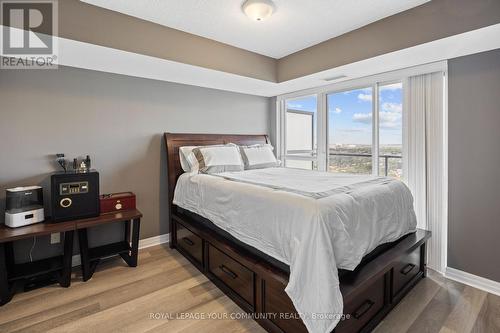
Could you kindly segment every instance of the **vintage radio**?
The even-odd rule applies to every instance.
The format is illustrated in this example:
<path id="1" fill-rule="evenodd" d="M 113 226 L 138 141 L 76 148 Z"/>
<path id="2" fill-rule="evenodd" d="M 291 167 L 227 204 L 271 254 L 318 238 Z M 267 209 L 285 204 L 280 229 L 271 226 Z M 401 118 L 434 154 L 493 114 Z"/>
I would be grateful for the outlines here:
<path id="1" fill-rule="evenodd" d="M 101 213 L 108 213 L 126 210 L 132 210 L 136 208 L 136 197 L 134 193 L 130 192 L 120 192 L 122 193 L 105 194 L 100 196 L 100 205 Z"/>
<path id="2" fill-rule="evenodd" d="M 99 216 L 100 212 L 99 204 L 99 173 L 92 170 L 87 172 L 62 172 L 53 174 L 51 178 L 52 219 L 56 222 L 83 218 L 87 218 Z"/>

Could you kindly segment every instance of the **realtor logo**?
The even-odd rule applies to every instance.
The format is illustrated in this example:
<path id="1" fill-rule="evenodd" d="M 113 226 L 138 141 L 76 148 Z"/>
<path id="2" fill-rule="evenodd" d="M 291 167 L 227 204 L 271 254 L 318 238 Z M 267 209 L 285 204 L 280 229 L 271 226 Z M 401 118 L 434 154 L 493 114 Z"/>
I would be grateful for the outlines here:
<path id="1" fill-rule="evenodd" d="M 0 0 L 2 33 L 1 36 L 1 47 L 2 53 L 1 68 L 21 68 L 25 69 L 30 68 L 57 68 L 56 60 L 57 56 L 57 37 L 57 0 L 51 0 L 29 1 L 19 0 Z"/>

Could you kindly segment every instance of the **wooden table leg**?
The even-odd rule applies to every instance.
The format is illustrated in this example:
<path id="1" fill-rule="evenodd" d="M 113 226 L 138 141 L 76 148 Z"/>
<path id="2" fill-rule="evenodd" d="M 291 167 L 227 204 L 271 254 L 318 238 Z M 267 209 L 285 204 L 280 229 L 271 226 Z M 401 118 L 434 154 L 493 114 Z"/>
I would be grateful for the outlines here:
<path id="1" fill-rule="evenodd" d="M 63 266 L 60 283 L 61 287 L 69 287 L 71 283 L 72 258 L 73 250 L 74 230 L 64 232 L 64 247 L 63 262 Z"/>
<path id="2" fill-rule="evenodd" d="M 130 238 L 130 222 L 132 221 L 128 220 L 124 222 L 125 230 L 124 238 L 126 242 L 130 242 L 131 241 Z"/>
<path id="3" fill-rule="evenodd" d="M 9 271 L 14 267 L 15 263 L 14 253 L 13 248 L 13 242 L 6 242 L 8 243 L 4 243 L 5 249 L 6 260 L 7 270 Z"/>
<path id="4" fill-rule="evenodd" d="M 427 277 L 427 256 L 426 251 L 427 243 L 424 243 L 421 247 L 421 269 L 423 272 L 423 278 Z"/>
<path id="5" fill-rule="evenodd" d="M 93 273 L 90 261 L 88 247 L 88 242 L 87 229 L 80 229 L 78 231 L 79 245 L 81 262 L 82 272 L 83 281 L 87 281 L 92 277 Z"/>
<path id="6" fill-rule="evenodd" d="M 0 243 L 0 305 L 3 305 L 7 303 L 11 300 L 13 295 L 9 286 L 8 280 L 7 261 L 5 249 L 5 243 Z"/>
<path id="7" fill-rule="evenodd" d="M 138 263 L 138 248 L 139 244 L 140 224 L 140 218 L 139 218 L 132 220 L 132 234 L 130 254 L 128 253 L 121 253 L 120 255 L 125 262 L 131 267 L 136 267 Z"/>
<path id="8" fill-rule="evenodd" d="M 170 228 L 169 242 L 169 246 L 171 249 L 175 249 L 177 245 L 176 242 L 176 223 L 171 216 L 169 216 L 170 224 L 169 222 Z"/>
<path id="9" fill-rule="evenodd" d="M 138 262 L 138 251 L 140 232 L 140 218 L 133 220 L 132 240 L 131 249 L 132 264 L 131 267 L 136 267 Z"/>

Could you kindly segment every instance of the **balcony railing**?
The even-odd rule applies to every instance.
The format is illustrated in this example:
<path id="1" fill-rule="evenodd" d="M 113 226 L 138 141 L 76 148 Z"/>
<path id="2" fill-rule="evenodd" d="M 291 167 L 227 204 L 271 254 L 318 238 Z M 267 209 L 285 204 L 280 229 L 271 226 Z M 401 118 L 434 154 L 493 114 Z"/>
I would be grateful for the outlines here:
<path id="1" fill-rule="evenodd" d="M 287 156 L 292 157 L 291 159 L 298 160 L 310 160 L 316 156 L 316 150 L 288 150 Z M 362 153 L 332 152 L 330 149 L 329 156 L 352 157 L 360 157 L 371 158 L 373 154 Z M 402 155 L 384 154 L 379 154 L 379 158 L 384 158 L 384 172 L 385 176 L 388 176 L 389 168 L 389 159 L 402 159 Z"/>
<path id="2" fill-rule="evenodd" d="M 385 176 L 388 176 L 389 166 L 389 159 L 400 159 L 403 157 L 399 155 L 381 154 L 380 153 L 379 158 L 384 158 L 384 172 Z M 367 157 L 371 158 L 373 154 L 352 153 L 340 153 L 330 152 L 329 155 L 332 156 L 354 157 Z"/>

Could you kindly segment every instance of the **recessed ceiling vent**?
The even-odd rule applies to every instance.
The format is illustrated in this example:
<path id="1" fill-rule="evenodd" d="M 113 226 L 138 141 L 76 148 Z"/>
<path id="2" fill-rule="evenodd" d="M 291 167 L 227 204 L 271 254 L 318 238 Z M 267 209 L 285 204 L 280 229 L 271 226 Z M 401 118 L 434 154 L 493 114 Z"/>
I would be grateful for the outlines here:
<path id="1" fill-rule="evenodd" d="M 326 81 L 334 81 L 344 78 L 348 77 L 345 75 L 339 75 L 335 76 L 323 79 Z"/>

